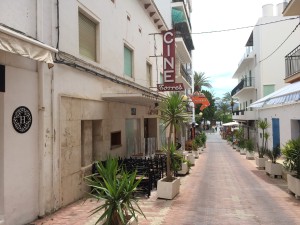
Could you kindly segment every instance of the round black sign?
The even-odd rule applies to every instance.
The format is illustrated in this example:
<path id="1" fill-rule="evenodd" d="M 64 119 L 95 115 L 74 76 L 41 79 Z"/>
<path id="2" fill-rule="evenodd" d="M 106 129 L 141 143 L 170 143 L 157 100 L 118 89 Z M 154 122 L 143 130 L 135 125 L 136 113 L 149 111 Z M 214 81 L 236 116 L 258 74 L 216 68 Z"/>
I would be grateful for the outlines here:
<path id="1" fill-rule="evenodd" d="M 20 133 L 24 133 L 28 131 L 30 129 L 32 122 L 32 115 L 30 111 L 27 107 L 23 106 L 19 106 L 14 112 L 12 116 L 12 123 L 15 130 Z"/>

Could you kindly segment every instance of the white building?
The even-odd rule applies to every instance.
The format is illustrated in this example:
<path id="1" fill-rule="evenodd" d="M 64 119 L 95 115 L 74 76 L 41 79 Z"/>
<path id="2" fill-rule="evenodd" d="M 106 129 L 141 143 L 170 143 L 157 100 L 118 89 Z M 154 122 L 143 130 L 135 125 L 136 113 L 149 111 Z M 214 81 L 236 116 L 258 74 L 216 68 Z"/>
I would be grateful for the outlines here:
<path id="1" fill-rule="evenodd" d="M 283 76 L 283 80 L 286 84 L 286 86 L 260 99 L 252 104 L 251 106 L 256 110 L 259 117 L 268 121 L 271 125 L 268 131 L 271 135 L 269 142 L 270 149 L 277 146 L 282 147 L 289 140 L 298 138 L 300 135 L 300 114 L 299 116 L 300 106 L 299 102 L 300 98 L 300 58 L 299 51 L 300 53 L 299 41 L 300 29 L 299 25 L 290 38 L 294 41 L 292 46 L 289 46 L 285 55 L 280 59 L 281 63 L 285 63 L 285 70 L 282 74 Z M 283 12 L 283 16 L 300 16 L 300 0 L 291 0 L 285 8 Z M 297 22 L 299 24 L 299 18 Z M 290 33 L 286 33 L 287 36 Z"/>
<path id="2" fill-rule="evenodd" d="M 246 43 L 246 51 L 240 62 L 236 71 L 233 76 L 234 79 L 238 79 L 238 85 L 233 89 L 231 94 L 233 98 L 237 98 L 239 103 L 239 109 L 233 112 L 233 119 L 238 121 L 244 125 L 247 131 L 247 137 L 256 138 L 255 121 L 263 117 L 255 110 L 249 107 L 253 102 L 285 86 L 284 78 L 285 68 L 285 63 L 283 59 L 298 41 L 299 30 L 293 32 L 299 21 L 296 19 L 291 20 L 291 17 L 283 17 L 282 12 L 286 4 L 287 3 L 281 3 L 274 7 L 271 3 L 262 7 L 263 15 L 257 22 Z M 274 16 L 273 11 L 277 12 Z M 289 36 L 292 32 L 294 33 Z"/>
<path id="3" fill-rule="evenodd" d="M 7 9 L 0 16 L 0 174 L 0 224 L 11 225 L 25 224 L 34 220 L 38 215 L 42 216 L 79 199 L 85 194 L 86 187 L 82 178 L 90 172 L 93 161 L 105 159 L 108 154 L 124 157 L 139 153 L 150 155 L 162 145 L 165 136 L 155 108 L 163 94 L 156 91 L 156 85 L 162 82 L 163 65 L 160 56 L 162 52 L 162 39 L 161 32 L 175 27 L 179 36 L 176 40 L 176 83 L 183 83 L 186 89 L 192 88 L 190 78 L 192 41 L 186 29 L 192 29 L 188 24 L 190 1 L 179 1 L 161 3 L 157 5 L 151 0 L 133 0 L 77 1 L 73 0 L 63 1 L 56 0 L 48 1 L 12 1 L 2 0 L 0 6 Z M 180 8 L 186 18 L 177 29 L 171 13 L 172 7 Z M 183 129 L 180 135 L 184 139 L 186 135 Z"/>

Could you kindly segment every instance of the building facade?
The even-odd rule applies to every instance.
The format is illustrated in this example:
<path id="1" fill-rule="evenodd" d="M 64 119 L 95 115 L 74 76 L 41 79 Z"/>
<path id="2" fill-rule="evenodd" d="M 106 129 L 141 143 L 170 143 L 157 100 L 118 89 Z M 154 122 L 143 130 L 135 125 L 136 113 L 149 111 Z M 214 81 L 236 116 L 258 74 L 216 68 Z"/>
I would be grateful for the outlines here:
<path id="1" fill-rule="evenodd" d="M 238 79 L 238 85 L 232 90 L 231 94 L 233 98 L 238 99 L 239 105 L 238 110 L 233 110 L 233 119 L 243 124 L 246 130 L 246 135 L 248 138 L 259 139 L 255 123 L 259 119 L 265 117 L 249 106 L 259 99 L 287 85 L 284 81 L 285 63 L 282 59 L 290 50 L 297 41 L 296 31 L 293 33 L 294 30 L 297 25 L 298 21 L 289 17 L 283 17 L 282 12 L 287 3 L 280 3 L 274 8 L 273 4 L 264 5 L 262 9 L 263 15 L 257 22 L 246 43 L 246 50 L 240 62 L 236 71 L 233 76 L 234 79 Z M 293 34 L 286 40 L 285 40 L 290 33 Z M 278 12 L 274 15 L 274 11 Z"/>
<path id="2" fill-rule="evenodd" d="M 157 92 L 157 84 L 163 83 L 162 40 L 161 32 L 174 28 L 176 32 L 176 83 L 183 83 L 186 91 L 191 88 L 191 53 L 193 45 L 190 35 L 189 14 L 191 8 L 190 1 L 158 1 L 148 0 L 62 1 L 56 0 L 35 2 L 27 0 L 20 2 L 1 1 L 0 5 L 8 10 L 0 16 L 0 50 L 0 164 L 0 224 L 15 225 L 28 223 L 40 216 L 50 213 L 83 197 L 87 188 L 82 178 L 89 174 L 94 160 L 103 160 L 109 155 L 124 157 L 135 155 L 150 156 L 164 144 L 166 135 L 160 120 L 157 105 L 165 94 Z M 181 19 L 174 21 L 171 8 L 179 9 L 183 13 Z M 184 126 L 179 135 L 182 140 L 187 139 Z M 17 130 L 26 122 L 27 128 L 23 133 Z M 13 42 L 14 38 L 19 42 Z"/>
<path id="3" fill-rule="evenodd" d="M 300 4 L 300 0 L 291 0 L 283 10 L 283 14 L 285 18 L 298 16 L 298 21 L 295 30 L 290 38 L 294 38 L 292 45 L 288 48 L 286 53 L 280 60 L 285 63 L 285 70 L 283 73 L 283 81 L 285 82 L 285 86 L 253 103 L 252 106 L 257 112 L 260 117 L 268 121 L 271 126 L 268 131 L 271 135 L 268 145 L 271 149 L 278 146 L 281 147 L 289 140 L 299 138 L 300 134 L 300 115 L 299 117 L 300 106 L 299 102 L 300 98 L 300 69 L 299 40 L 300 31 L 299 26 Z"/>

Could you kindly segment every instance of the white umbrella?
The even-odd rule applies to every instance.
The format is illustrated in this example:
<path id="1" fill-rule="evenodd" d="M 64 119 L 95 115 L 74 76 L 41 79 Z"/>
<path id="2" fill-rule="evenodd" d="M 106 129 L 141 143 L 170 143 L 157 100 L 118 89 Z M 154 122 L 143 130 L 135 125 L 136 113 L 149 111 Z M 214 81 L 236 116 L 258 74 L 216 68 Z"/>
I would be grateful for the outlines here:
<path id="1" fill-rule="evenodd" d="M 222 126 L 237 126 L 240 124 L 238 122 L 235 121 L 231 122 L 222 124 Z"/>

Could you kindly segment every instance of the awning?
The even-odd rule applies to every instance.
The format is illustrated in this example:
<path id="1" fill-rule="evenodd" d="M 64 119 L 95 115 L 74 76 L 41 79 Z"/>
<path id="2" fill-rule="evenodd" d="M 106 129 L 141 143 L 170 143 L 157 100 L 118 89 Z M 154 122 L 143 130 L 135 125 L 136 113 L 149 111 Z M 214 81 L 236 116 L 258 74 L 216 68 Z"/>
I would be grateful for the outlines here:
<path id="1" fill-rule="evenodd" d="M 284 104 L 288 104 L 299 101 L 300 99 L 300 81 L 293 83 L 286 86 L 252 103 L 249 107 L 254 108 L 261 108 L 267 106 L 277 105 Z"/>
<path id="2" fill-rule="evenodd" d="M 102 99 L 106 101 L 118 102 L 122 103 L 138 105 L 149 106 L 153 105 L 153 104 L 161 101 L 161 97 L 143 93 L 105 93 L 103 94 L 102 95 Z"/>
<path id="3" fill-rule="evenodd" d="M 51 53 L 54 52 L 58 52 L 58 50 L 40 42 L 31 38 L 2 26 L 0 26 L 0 50 L 20 55 L 34 60 L 46 62 L 50 68 L 51 67 L 53 66 L 53 61 Z"/>
<path id="4" fill-rule="evenodd" d="M 222 126 L 237 126 L 240 124 L 238 122 L 232 121 L 234 122 L 230 122 L 222 124 Z"/>

